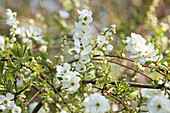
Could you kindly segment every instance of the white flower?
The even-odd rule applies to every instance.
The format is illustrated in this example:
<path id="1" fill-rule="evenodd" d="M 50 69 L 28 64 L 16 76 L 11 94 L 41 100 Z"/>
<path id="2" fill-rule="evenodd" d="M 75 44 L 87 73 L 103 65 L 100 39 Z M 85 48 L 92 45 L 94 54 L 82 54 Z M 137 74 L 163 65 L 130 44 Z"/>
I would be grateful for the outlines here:
<path id="1" fill-rule="evenodd" d="M 42 46 L 38 49 L 43 52 L 47 52 L 47 46 L 45 45 Z"/>
<path id="2" fill-rule="evenodd" d="M 105 97 L 100 95 L 100 93 L 93 93 L 95 94 L 91 94 L 89 97 L 85 98 L 85 99 L 82 103 L 83 106 L 85 106 L 86 113 L 103 113 L 109 110 L 110 110 L 109 100 L 107 99 L 105 99 Z"/>
<path id="3" fill-rule="evenodd" d="M 11 108 L 15 105 L 14 101 L 10 101 L 13 99 L 14 99 L 14 95 L 10 93 L 7 93 L 6 96 L 2 95 L 0 95 L 0 104 L 2 104 L 1 108 L 3 108 L 3 109 L 7 107 L 7 108 Z"/>
<path id="4" fill-rule="evenodd" d="M 26 29 L 26 34 L 27 32 L 28 37 L 30 37 L 37 41 L 38 40 L 39 40 L 43 37 L 38 35 L 42 34 L 40 33 L 42 32 L 40 28 L 35 28 L 35 30 L 33 25 L 30 25 L 29 29 Z"/>
<path id="5" fill-rule="evenodd" d="M 70 15 L 67 11 L 63 10 L 59 10 L 59 13 L 60 17 L 66 19 L 70 17 Z"/>
<path id="6" fill-rule="evenodd" d="M 18 80 L 16 84 L 17 84 L 17 87 L 22 87 L 23 85 L 23 79 L 21 77 L 20 80 Z"/>
<path id="7" fill-rule="evenodd" d="M 23 27 L 18 27 L 15 32 L 15 33 L 20 35 L 24 37 L 25 37 L 25 27 L 21 26 Z"/>
<path id="8" fill-rule="evenodd" d="M 60 84 L 60 80 L 56 77 L 54 77 L 53 80 L 54 85 L 56 85 Z"/>
<path id="9" fill-rule="evenodd" d="M 8 19 L 6 21 L 7 24 L 11 26 L 15 24 L 14 23 L 16 22 L 16 12 L 12 12 L 12 10 L 11 9 L 7 9 L 6 15 Z"/>
<path id="10" fill-rule="evenodd" d="M 164 86 L 167 88 L 169 88 L 170 86 L 170 81 L 168 82 L 166 82 Z"/>
<path id="11" fill-rule="evenodd" d="M 88 91 L 91 91 L 92 89 L 92 83 L 88 83 L 85 89 Z"/>
<path id="12" fill-rule="evenodd" d="M 140 70 L 144 71 L 145 69 L 145 67 L 141 67 L 143 66 L 139 63 L 137 63 L 137 65 L 139 69 Z"/>
<path id="13" fill-rule="evenodd" d="M 75 43 L 75 48 L 76 52 L 81 54 L 81 56 L 89 54 L 92 50 L 92 46 L 91 45 L 87 45 L 89 44 L 89 40 L 87 38 L 83 38 L 81 41 L 81 43 L 77 41 Z"/>
<path id="14" fill-rule="evenodd" d="M 145 88 L 141 90 L 142 97 L 144 97 L 150 99 L 154 96 L 157 95 L 162 95 L 162 93 L 160 89 L 151 89 Z"/>
<path id="15" fill-rule="evenodd" d="M 97 43 L 100 44 L 97 46 L 101 47 L 105 44 L 108 44 L 108 41 L 106 41 L 106 37 L 102 35 L 98 35 L 97 39 Z"/>
<path id="16" fill-rule="evenodd" d="M 20 107 L 15 105 L 12 109 L 12 113 L 21 113 L 21 108 Z"/>
<path id="17" fill-rule="evenodd" d="M 5 42 L 4 37 L 0 35 L 0 47 L 2 50 L 3 51 L 4 50 Z"/>
<path id="18" fill-rule="evenodd" d="M 65 74 L 71 69 L 70 64 L 66 63 L 65 62 L 63 66 L 57 66 L 57 70 L 56 68 L 57 72 L 56 77 L 60 77 L 64 74 Z"/>
<path id="19" fill-rule="evenodd" d="M 92 16 L 92 12 L 85 9 L 81 11 L 78 10 L 79 15 L 80 13 L 79 19 L 85 24 L 90 24 L 93 20 Z"/>
<path id="20" fill-rule="evenodd" d="M 143 55 L 145 52 L 146 48 L 147 48 L 145 44 L 146 42 L 146 41 L 141 35 L 133 33 L 131 33 L 131 37 L 127 37 L 127 40 L 123 40 L 123 43 L 127 43 L 128 44 L 125 48 L 127 51 L 131 51 L 133 54 L 137 54 L 134 56 L 132 56 L 132 58 L 136 58 Z"/>
<path id="21" fill-rule="evenodd" d="M 85 65 L 81 63 L 77 63 L 76 66 L 76 70 L 79 72 L 85 72 L 86 70 L 86 66 Z"/>
<path id="22" fill-rule="evenodd" d="M 133 33 L 131 33 L 131 37 L 127 37 L 127 40 L 123 40 L 123 43 L 127 43 L 128 45 L 124 48 L 128 51 L 129 51 L 133 52 L 131 53 L 135 55 L 129 57 L 134 58 L 138 58 L 139 62 L 142 64 L 143 64 L 148 61 L 152 61 L 154 62 L 158 61 L 159 57 L 157 54 L 158 54 L 158 49 L 155 49 L 153 44 L 151 43 L 150 42 L 147 46 L 146 43 L 145 45 L 146 41 L 141 35 Z"/>
<path id="23" fill-rule="evenodd" d="M 75 32 L 78 33 L 79 33 L 79 35 L 85 36 L 89 36 L 89 35 L 91 31 L 91 27 L 90 26 L 85 24 L 81 21 L 77 22 L 79 23 L 75 22 Z"/>
<path id="24" fill-rule="evenodd" d="M 81 35 L 78 33 L 74 33 L 73 37 L 74 41 L 77 40 L 81 41 L 80 40 L 82 39 L 82 35 Z"/>
<path id="25" fill-rule="evenodd" d="M 107 44 L 106 50 L 108 51 L 112 51 L 113 49 L 113 47 L 110 43 L 108 46 Z"/>
<path id="26" fill-rule="evenodd" d="M 64 110 L 61 110 L 60 113 L 68 113 Z"/>
<path id="27" fill-rule="evenodd" d="M 159 80 L 158 83 L 160 85 L 161 85 L 165 82 L 163 80 Z"/>
<path id="28" fill-rule="evenodd" d="M 80 86 L 79 81 L 81 80 L 80 77 L 76 76 L 77 73 L 75 72 L 70 72 L 66 73 L 63 77 L 63 81 L 62 85 L 64 88 L 68 88 L 69 93 L 73 93 L 77 91 L 77 90 Z"/>
<path id="29" fill-rule="evenodd" d="M 158 54 L 158 49 L 154 49 L 154 45 L 151 43 L 149 43 L 147 47 L 147 50 L 145 52 L 144 57 L 146 57 L 146 61 L 152 61 L 156 62 L 158 60 L 159 56 L 155 56 Z"/>
<path id="30" fill-rule="evenodd" d="M 169 104 L 170 106 L 170 100 L 164 96 L 160 95 L 158 96 L 154 96 L 150 101 L 147 106 L 149 110 L 149 113 L 170 113 L 170 109 Z"/>
<path id="31" fill-rule="evenodd" d="M 90 57 L 87 55 L 83 56 L 80 56 L 79 62 L 85 64 L 90 62 Z"/>

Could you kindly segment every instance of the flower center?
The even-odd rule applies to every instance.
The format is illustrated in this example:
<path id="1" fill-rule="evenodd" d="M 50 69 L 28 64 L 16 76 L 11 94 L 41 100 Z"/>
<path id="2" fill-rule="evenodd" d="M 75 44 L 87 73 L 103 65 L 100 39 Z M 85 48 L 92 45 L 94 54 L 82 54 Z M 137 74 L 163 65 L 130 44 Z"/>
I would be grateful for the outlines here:
<path id="1" fill-rule="evenodd" d="M 85 31 L 83 31 L 81 32 L 85 34 Z"/>
<path id="2" fill-rule="evenodd" d="M 6 98 L 4 101 L 4 104 L 8 104 L 8 100 Z"/>
<path id="3" fill-rule="evenodd" d="M 80 67 L 80 71 L 83 71 L 84 70 L 83 66 L 81 69 Z"/>
<path id="4" fill-rule="evenodd" d="M 80 50 L 83 51 L 84 49 L 84 47 L 80 47 Z"/>
<path id="5" fill-rule="evenodd" d="M 64 70 L 64 74 L 68 73 L 67 72 L 67 70 Z"/>
<path id="6" fill-rule="evenodd" d="M 100 103 L 96 103 L 96 106 L 99 107 L 100 105 Z"/>
<path id="7" fill-rule="evenodd" d="M 68 78 L 65 78 L 65 80 L 68 80 Z"/>
<path id="8" fill-rule="evenodd" d="M 163 108 L 162 107 L 161 104 L 158 104 L 157 107 L 159 109 Z"/>
<path id="9" fill-rule="evenodd" d="M 87 16 L 86 15 L 83 19 L 85 22 L 87 20 Z"/>
<path id="10" fill-rule="evenodd" d="M 34 37 L 36 36 L 32 33 L 31 36 Z"/>
<path id="11" fill-rule="evenodd" d="M 71 86 L 74 86 L 76 84 L 73 82 L 72 81 Z"/>

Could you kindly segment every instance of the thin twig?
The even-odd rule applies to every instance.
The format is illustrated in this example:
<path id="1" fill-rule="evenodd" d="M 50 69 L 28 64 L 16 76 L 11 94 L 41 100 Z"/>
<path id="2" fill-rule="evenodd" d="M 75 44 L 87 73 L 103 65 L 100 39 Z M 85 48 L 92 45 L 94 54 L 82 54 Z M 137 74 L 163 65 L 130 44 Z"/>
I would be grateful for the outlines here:
<path id="1" fill-rule="evenodd" d="M 24 110 L 35 97 L 43 90 L 45 89 L 42 89 L 36 93 L 29 101 L 28 103 L 27 101 L 27 103 L 23 108 L 21 112 L 25 111 Z"/>
<path id="2" fill-rule="evenodd" d="M 108 60 L 108 61 L 119 65 L 132 70 L 138 73 L 139 73 L 152 81 L 153 81 L 153 79 L 145 74 L 135 69 L 128 66 L 122 64 L 114 61 L 112 60 Z M 97 59 L 93 58 L 92 60 L 103 60 L 101 59 Z"/>

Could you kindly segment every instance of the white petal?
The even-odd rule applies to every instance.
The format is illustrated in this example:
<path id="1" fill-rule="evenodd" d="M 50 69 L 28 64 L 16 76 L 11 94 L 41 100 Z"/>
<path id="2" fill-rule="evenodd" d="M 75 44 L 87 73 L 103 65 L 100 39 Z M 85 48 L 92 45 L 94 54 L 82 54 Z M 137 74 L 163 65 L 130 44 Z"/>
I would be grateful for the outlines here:
<path id="1" fill-rule="evenodd" d="M 34 31 L 34 26 L 32 25 L 31 24 L 29 28 L 31 33 L 35 32 Z"/>
<path id="2" fill-rule="evenodd" d="M 26 34 L 29 36 L 27 37 L 31 37 L 31 32 L 27 29 L 26 30 Z"/>
<path id="3" fill-rule="evenodd" d="M 3 111 L 6 110 L 6 109 L 5 105 L 0 105 L 0 109 Z"/>
<path id="4" fill-rule="evenodd" d="M 42 31 L 40 28 L 36 28 L 35 30 L 34 28 L 34 34 L 36 35 L 40 35 Z"/>
<path id="5" fill-rule="evenodd" d="M 82 43 L 84 47 L 89 44 L 89 40 L 85 38 L 84 37 L 81 41 L 81 43 Z"/>
<path id="6" fill-rule="evenodd" d="M 43 36 L 39 36 L 37 37 L 33 37 L 33 39 L 37 41 L 43 38 L 41 37 Z"/>
<path id="7" fill-rule="evenodd" d="M 4 102 L 5 98 L 5 96 L 4 95 L 0 95 L 0 104 Z"/>
<path id="8" fill-rule="evenodd" d="M 7 99 L 10 100 L 14 99 L 14 95 L 10 93 L 7 93 L 6 96 Z"/>

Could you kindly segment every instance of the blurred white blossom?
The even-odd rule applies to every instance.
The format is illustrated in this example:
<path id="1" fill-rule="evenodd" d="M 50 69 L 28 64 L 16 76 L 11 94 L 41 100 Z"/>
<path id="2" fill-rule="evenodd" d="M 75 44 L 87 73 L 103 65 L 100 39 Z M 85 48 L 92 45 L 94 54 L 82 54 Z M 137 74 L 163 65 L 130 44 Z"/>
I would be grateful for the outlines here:
<path id="1" fill-rule="evenodd" d="M 32 25 L 30 25 L 29 29 L 26 29 L 26 34 L 27 32 L 28 37 L 30 37 L 37 41 L 38 40 L 39 40 L 43 37 L 38 35 L 42 34 L 40 33 L 42 32 L 40 28 L 34 28 L 34 26 Z"/>

